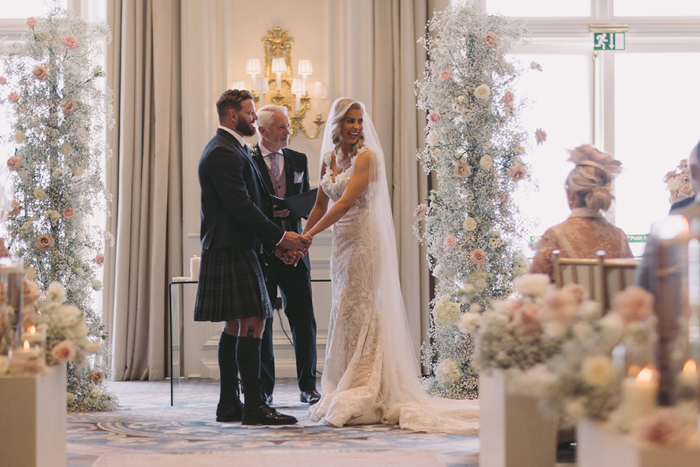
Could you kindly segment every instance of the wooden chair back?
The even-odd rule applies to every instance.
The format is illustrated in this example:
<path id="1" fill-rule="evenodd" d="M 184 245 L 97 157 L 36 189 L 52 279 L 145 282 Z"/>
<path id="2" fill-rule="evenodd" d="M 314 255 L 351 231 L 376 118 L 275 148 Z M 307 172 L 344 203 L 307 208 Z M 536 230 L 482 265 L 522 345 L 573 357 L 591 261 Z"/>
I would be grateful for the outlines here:
<path id="1" fill-rule="evenodd" d="M 615 294 L 619 291 L 634 283 L 634 273 L 639 261 L 634 259 L 617 259 L 605 258 L 605 252 L 601 250 L 597 252 L 597 258 L 561 258 L 559 250 L 554 250 L 552 259 L 555 284 L 560 288 L 567 284 L 580 284 L 587 290 L 589 298 L 600 302 L 604 313 L 610 309 Z"/>

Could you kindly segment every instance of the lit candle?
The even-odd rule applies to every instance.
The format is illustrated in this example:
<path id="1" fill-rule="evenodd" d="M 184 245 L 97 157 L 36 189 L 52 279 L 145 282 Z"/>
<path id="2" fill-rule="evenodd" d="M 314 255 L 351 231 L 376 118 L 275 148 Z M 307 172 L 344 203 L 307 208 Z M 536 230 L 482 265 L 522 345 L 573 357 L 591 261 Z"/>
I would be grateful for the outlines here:
<path id="1" fill-rule="evenodd" d="M 622 386 L 622 417 L 621 421 L 623 430 L 627 431 L 631 430 L 639 419 L 651 414 L 656 410 L 658 394 L 658 380 L 653 370 L 648 367 L 644 367 L 634 378 L 630 376 L 624 379 Z"/>
<path id="2" fill-rule="evenodd" d="M 700 381 L 698 377 L 697 365 L 694 360 L 690 359 L 684 365 L 682 372 L 678 374 L 677 378 L 676 397 L 676 404 L 683 419 L 687 424 L 694 427 L 697 426 L 698 416 L 698 405 L 699 385 Z"/>
<path id="3" fill-rule="evenodd" d="M 197 257 L 199 256 L 194 255 L 190 260 L 190 264 L 191 280 L 196 281 L 198 281 L 199 275 L 201 258 Z"/>
<path id="4" fill-rule="evenodd" d="M 40 357 L 40 350 L 38 345 L 32 346 L 28 340 L 24 340 L 22 348 L 18 348 L 13 351 L 13 357 L 23 357 L 27 359 L 36 358 Z"/>
<path id="5" fill-rule="evenodd" d="M 38 331 L 37 333 L 37 329 L 34 325 L 29 327 L 28 332 L 22 333 L 22 340 L 27 341 L 32 345 L 41 345 L 41 346 L 45 345 L 45 330 Z"/>

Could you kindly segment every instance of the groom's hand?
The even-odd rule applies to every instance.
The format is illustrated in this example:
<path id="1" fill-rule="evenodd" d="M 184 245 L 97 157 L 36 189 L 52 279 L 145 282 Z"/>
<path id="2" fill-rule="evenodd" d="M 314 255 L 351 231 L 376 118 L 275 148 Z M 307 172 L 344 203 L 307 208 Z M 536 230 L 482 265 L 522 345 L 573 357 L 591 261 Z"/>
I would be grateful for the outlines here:
<path id="1" fill-rule="evenodd" d="M 311 243 L 311 239 L 309 238 L 287 230 L 283 239 L 278 246 L 283 248 L 286 250 L 291 250 L 302 251 L 307 250 Z"/>

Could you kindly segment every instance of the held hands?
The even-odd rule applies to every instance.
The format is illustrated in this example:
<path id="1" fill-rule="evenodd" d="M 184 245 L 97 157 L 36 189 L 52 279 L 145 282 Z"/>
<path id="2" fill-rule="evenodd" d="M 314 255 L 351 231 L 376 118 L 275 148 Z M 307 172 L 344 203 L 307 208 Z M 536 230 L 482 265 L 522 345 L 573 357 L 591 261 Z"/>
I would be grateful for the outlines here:
<path id="1" fill-rule="evenodd" d="M 286 250 L 279 246 L 275 248 L 275 255 L 280 259 L 287 265 L 292 265 L 297 266 L 298 262 L 305 254 L 305 252 L 299 251 L 290 250 Z"/>
<path id="2" fill-rule="evenodd" d="M 311 238 L 302 236 L 294 232 L 287 231 L 283 239 L 278 246 L 280 246 L 287 250 L 306 251 L 311 245 Z"/>

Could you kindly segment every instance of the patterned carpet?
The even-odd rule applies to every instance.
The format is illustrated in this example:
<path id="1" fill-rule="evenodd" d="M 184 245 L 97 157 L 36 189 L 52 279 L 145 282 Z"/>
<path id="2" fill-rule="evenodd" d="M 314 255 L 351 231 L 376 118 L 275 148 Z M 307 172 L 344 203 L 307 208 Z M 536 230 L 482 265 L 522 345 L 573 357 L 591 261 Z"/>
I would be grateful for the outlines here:
<path id="1" fill-rule="evenodd" d="M 218 382 L 189 380 L 176 387 L 175 407 L 170 407 L 169 382 L 112 382 L 110 388 L 120 399 L 120 409 L 110 413 L 68 414 L 68 466 L 75 467 L 147 466 L 152 467 L 186 465 L 190 467 L 207 467 L 216 465 L 297 466 L 413 465 L 430 466 L 478 466 L 479 441 L 477 437 L 418 433 L 380 425 L 364 426 L 339 429 L 313 423 L 309 420 L 307 404 L 300 403 L 294 381 L 281 381 L 276 388 L 273 406 L 282 412 L 294 415 L 300 420 L 298 425 L 278 427 L 245 427 L 238 423 L 216 423 L 214 417 L 218 394 Z"/>

